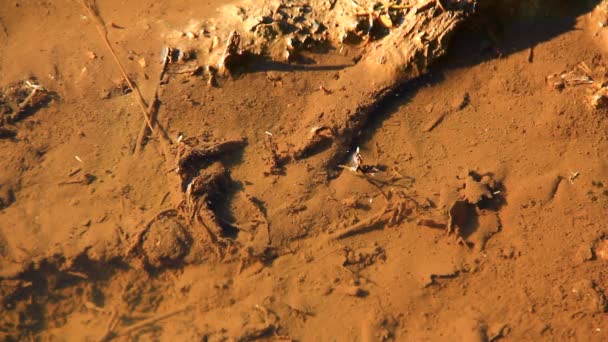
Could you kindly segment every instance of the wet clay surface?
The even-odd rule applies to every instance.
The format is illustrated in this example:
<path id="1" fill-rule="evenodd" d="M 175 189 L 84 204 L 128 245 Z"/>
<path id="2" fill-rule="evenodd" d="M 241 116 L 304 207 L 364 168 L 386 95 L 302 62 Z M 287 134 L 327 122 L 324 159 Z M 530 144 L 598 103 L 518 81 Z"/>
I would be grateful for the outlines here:
<path id="1" fill-rule="evenodd" d="M 423 75 L 395 88 L 371 107 L 368 117 L 342 144 L 294 158 L 293 151 L 309 132 L 334 137 L 317 115 L 330 105 L 333 111 L 368 98 L 381 68 L 349 75 L 364 47 L 304 49 L 297 58 L 279 63 L 254 57 L 231 75 L 211 79 L 207 69 L 190 70 L 190 64 L 168 64 L 159 87 L 161 49 L 165 46 L 207 49 L 214 37 L 189 37 L 196 23 L 211 23 L 236 10 L 221 1 L 100 1 L 97 8 L 107 27 L 109 41 L 129 76 L 149 103 L 157 92 L 158 124 L 149 135 L 138 103 L 88 15 L 79 2 L 12 1 L 0 7 L 0 301 L 0 337 L 4 340 L 230 340 L 369 341 L 392 340 L 607 340 L 608 234 L 605 218 L 608 207 L 608 110 L 604 104 L 606 12 L 596 1 L 579 4 L 527 1 L 511 10 L 484 8 L 454 34 L 444 56 Z M 333 89 L 343 75 L 360 83 L 356 88 Z M 276 8 L 272 3 L 252 1 L 243 5 Z M 270 56 L 284 56 L 283 45 L 275 45 Z M 375 21 L 387 25 L 386 13 L 379 9 Z M 191 61 L 204 61 L 209 56 L 203 53 Z"/>

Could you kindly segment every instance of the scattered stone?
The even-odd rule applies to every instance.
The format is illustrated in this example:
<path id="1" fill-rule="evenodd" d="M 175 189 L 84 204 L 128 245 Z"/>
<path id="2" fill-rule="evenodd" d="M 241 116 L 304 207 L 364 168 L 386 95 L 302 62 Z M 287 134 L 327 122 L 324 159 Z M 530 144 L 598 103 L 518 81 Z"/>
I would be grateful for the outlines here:
<path id="1" fill-rule="evenodd" d="M 596 255 L 598 259 L 606 261 L 607 259 L 608 261 L 608 239 L 602 239 L 595 244 L 594 249 L 595 255 Z"/>
<path id="2" fill-rule="evenodd" d="M 465 187 L 461 190 L 461 194 L 468 203 L 472 204 L 476 204 L 480 202 L 484 197 L 489 199 L 494 198 L 488 186 L 489 180 L 484 178 L 480 181 L 476 181 L 470 174 L 465 181 Z"/>
<path id="3" fill-rule="evenodd" d="M 114 85 L 114 89 L 111 91 L 113 96 L 114 95 L 119 96 L 127 94 L 131 92 L 131 89 L 128 84 L 126 80 L 122 77 L 113 80 Z"/>
<path id="4" fill-rule="evenodd" d="M 591 106 L 595 109 L 603 109 L 608 107 L 608 94 L 604 91 L 599 91 L 596 93 L 590 96 L 590 102 Z"/>
<path id="5" fill-rule="evenodd" d="M 385 252 L 382 247 L 378 246 L 368 248 L 362 248 L 357 250 L 353 250 L 347 249 L 345 252 L 345 259 L 342 266 L 350 266 L 360 270 L 375 263 L 378 260 L 386 261 L 386 256 Z"/>
<path id="6" fill-rule="evenodd" d="M 225 75 L 231 72 L 234 67 L 242 57 L 242 52 L 240 48 L 241 41 L 241 37 L 238 32 L 233 30 L 228 37 L 225 48 L 223 54 L 218 63 L 218 73 L 221 75 Z"/>
<path id="7" fill-rule="evenodd" d="M 140 57 L 142 58 L 138 59 L 138 62 L 141 67 L 144 68 L 147 66 L 147 63 L 144 57 Z"/>
<path id="8" fill-rule="evenodd" d="M 112 91 L 111 90 L 106 88 L 107 89 L 102 89 L 99 94 L 101 100 L 102 99 L 109 99 L 111 97 L 112 93 Z"/>

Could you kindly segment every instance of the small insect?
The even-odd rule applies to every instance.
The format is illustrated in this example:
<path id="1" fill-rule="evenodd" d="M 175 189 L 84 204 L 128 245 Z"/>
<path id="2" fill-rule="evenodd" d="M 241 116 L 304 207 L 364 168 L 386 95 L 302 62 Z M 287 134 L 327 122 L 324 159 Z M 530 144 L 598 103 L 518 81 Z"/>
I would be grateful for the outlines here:
<path id="1" fill-rule="evenodd" d="M 356 173 L 359 172 L 373 176 L 380 170 L 374 165 L 365 165 L 364 160 L 359 147 L 357 147 L 354 153 L 350 157 L 348 161 L 348 165 L 342 165 L 342 167 Z"/>
<path id="2" fill-rule="evenodd" d="M 168 60 L 167 59 L 171 51 L 171 48 L 167 47 L 163 47 L 163 48 L 161 51 L 161 56 L 159 60 L 160 63 L 163 63 Z"/>
<path id="3" fill-rule="evenodd" d="M 360 152 L 360 148 L 358 146 L 355 151 L 350 157 L 348 161 L 348 165 L 345 165 L 344 168 L 348 169 L 353 172 L 357 172 L 361 170 L 361 167 L 363 163 L 363 158 Z"/>

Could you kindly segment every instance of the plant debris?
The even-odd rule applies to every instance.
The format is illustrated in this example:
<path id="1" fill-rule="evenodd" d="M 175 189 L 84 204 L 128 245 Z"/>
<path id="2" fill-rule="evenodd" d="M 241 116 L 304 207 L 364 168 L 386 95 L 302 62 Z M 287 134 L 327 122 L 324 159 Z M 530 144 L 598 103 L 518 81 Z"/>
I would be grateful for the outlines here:
<path id="1" fill-rule="evenodd" d="M 49 103 L 52 98 L 51 94 L 42 86 L 38 84 L 35 78 L 31 78 L 21 82 L 12 83 L 1 89 L 0 90 L 0 128 L 5 124 L 14 124 L 21 120 L 25 117 L 32 114 Z"/>

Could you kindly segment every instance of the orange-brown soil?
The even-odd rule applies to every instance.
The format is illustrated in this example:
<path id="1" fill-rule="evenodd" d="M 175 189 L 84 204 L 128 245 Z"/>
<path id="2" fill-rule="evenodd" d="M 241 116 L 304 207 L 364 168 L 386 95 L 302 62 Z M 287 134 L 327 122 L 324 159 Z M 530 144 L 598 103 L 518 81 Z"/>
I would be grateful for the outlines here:
<path id="1" fill-rule="evenodd" d="M 376 104 L 346 145 L 288 160 L 280 152 L 290 150 L 314 124 L 309 117 L 330 105 L 334 110 L 354 104 L 367 87 L 333 89 L 334 81 L 353 67 L 357 48 L 302 53 L 305 59 L 282 64 L 254 58 L 231 77 L 220 77 L 210 87 L 206 73 L 176 73 L 180 65 L 171 65 L 158 92 L 158 124 L 141 149 L 136 146 L 145 121 L 135 96 L 129 89 L 93 22 L 79 2 L 12 0 L 0 6 L 0 89 L 19 106 L 34 89 L 23 81 L 44 87 L 15 119 L 1 111 L 0 146 L 0 340 L 160 340 L 165 341 L 218 340 L 379 341 L 607 340 L 608 236 L 608 120 L 602 97 L 606 63 L 606 21 L 597 1 L 520 1 L 524 5 L 498 9 L 481 7 L 456 33 L 443 57 L 424 74 L 398 87 Z M 151 101 L 158 83 L 160 53 L 190 21 L 221 17 L 224 1 L 107 1 L 98 3 L 114 51 L 146 101 Z M 352 155 L 359 146 L 365 173 L 326 163 L 330 154 Z M 372 87 L 381 70 L 362 68 L 353 80 Z M 342 159 L 338 163 L 353 167 L 353 160 Z"/>

